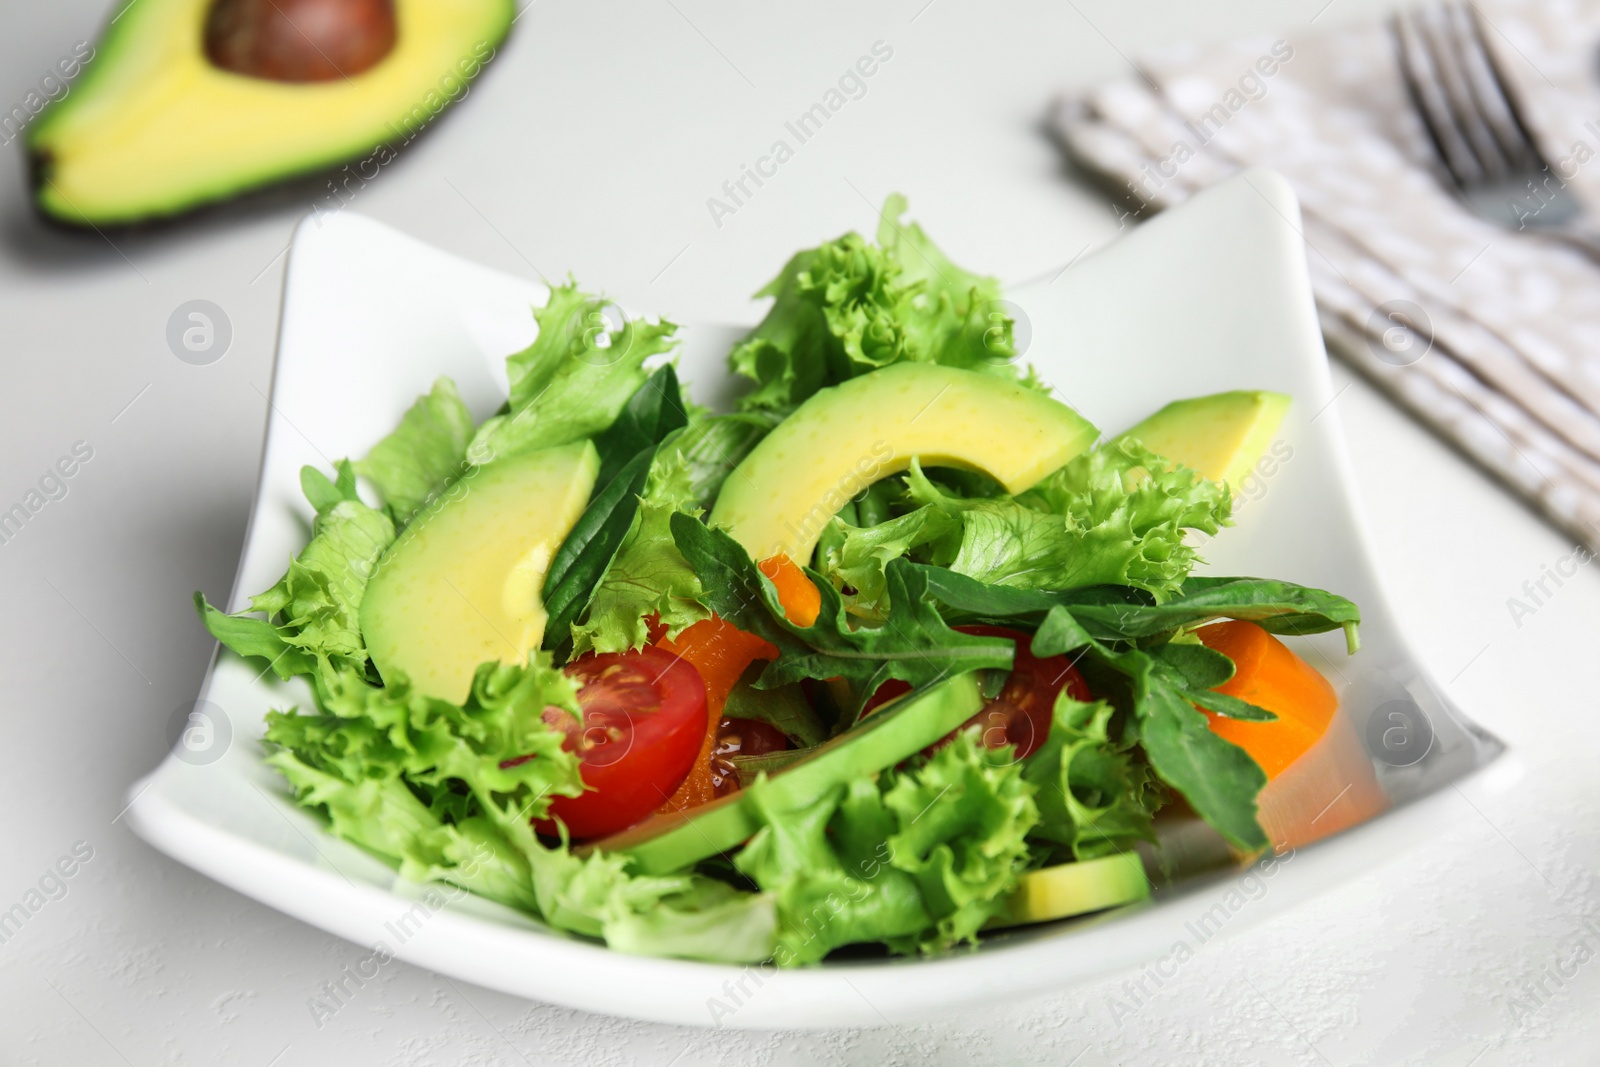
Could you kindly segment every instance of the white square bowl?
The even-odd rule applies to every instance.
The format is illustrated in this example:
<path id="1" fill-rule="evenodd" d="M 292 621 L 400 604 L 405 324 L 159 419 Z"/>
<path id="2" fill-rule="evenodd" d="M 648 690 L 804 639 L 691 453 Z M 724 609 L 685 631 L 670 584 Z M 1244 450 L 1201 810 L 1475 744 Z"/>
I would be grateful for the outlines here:
<path id="1" fill-rule="evenodd" d="M 1414 663 L 1376 579 L 1353 503 L 1327 365 L 1306 273 L 1297 204 L 1285 181 L 1272 172 L 1251 170 L 1154 219 L 1051 280 L 1010 292 L 1031 335 L 1025 355 L 1064 399 L 1107 430 L 1126 426 L 1171 399 L 1236 388 L 1278 389 L 1296 400 L 1280 435 L 1290 457 L 1241 511 L 1241 524 L 1204 547 L 1212 572 L 1271 575 L 1341 592 L 1362 606 L 1364 649 L 1347 661 L 1337 634 L 1300 643 L 1339 688 L 1344 710 L 1363 737 L 1374 714 L 1400 700 L 1432 729 L 1427 757 L 1406 766 L 1376 758 L 1372 766 L 1396 810 L 1273 866 L 1271 892 L 1250 908 L 1251 922 L 1272 914 L 1399 850 L 1441 818 L 1437 804 L 1412 803 L 1492 760 L 1501 745 L 1450 708 Z M 309 700 L 304 686 L 277 683 L 231 653 L 221 652 L 199 696 L 211 705 L 219 736 L 208 761 L 174 755 L 131 790 L 130 822 L 149 843 L 226 885 L 342 937 L 468 982 L 570 1007 L 672 1023 L 770 1028 L 862 1025 L 930 1017 L 987 999 L 1015 998 L 1158 957 L 1189 936 L 1185 924 L 1231 888 L 1227 881 L 1199 880 L 1158 893 L 1149 904 L 989 937 L 980 949 L 927 960 L 848 960 L 789 972 L 630 956 L 547 929 L 531 918 L 474 897 L 445 900 L 338 838 L 293 802 L 282 780 L 261 762 L 260 735 L 265 711 Z M 291 251 L 260 485 L 229 610 L 275 581 L 307 537 L 310 511 L 299 491 L 299 468 L 363 454 L 437 377 L 448 374 L 481 419 L 505 397 L 504 357 L 533 338 L 530 306 L 544 301 L 544 287 L 462 261 L 357 215 L 302 222 Z M 716 405 L 730 389 L 722 359 L 742 327 L 687 327 L 679 370 L 698 400 Z"/>

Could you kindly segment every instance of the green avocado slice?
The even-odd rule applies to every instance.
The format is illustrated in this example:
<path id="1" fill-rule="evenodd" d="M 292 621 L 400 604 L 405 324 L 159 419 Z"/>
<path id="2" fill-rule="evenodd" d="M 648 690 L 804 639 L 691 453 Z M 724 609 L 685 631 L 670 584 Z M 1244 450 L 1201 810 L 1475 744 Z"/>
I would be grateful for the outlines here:
<path id="1" fill-rule="evenodd" d="M 320 214 L 338 211 L 446 107 L 468 93 L 468 83 L 493 56 L 515 16 L 513 0 L 394 0 L 394 44 L 366 70 L 321 81 L 291 82 L 221 70 L 206 54 L 206 25 L 215 0 L 124 0 L 95 46 L 64 63 L 83 72 L 55 101 L 40 108 L 27 103 L 25 127 L 38 208 L 55 221 L 84 227 L 123 224 L 175 214 L 276 181 L 355 161 L 313 196 L 312 209 Z"/>
<path id="2" fill-rule="evenodd" d="M 726 481 L 708 521 L 725 529 L 758 561 L 782 552 L 796 562 L 807 563 L 823 529 L 845 503 L 875 482 L 908 468 L 913 457 L 926 466 L 958 467 L 990 474 L 1011 493 L 1022 492 L 1090 447 L 1100 435 L 1097 429 L 1069 406 L 1014 381 L 993 375 L 933 364 L 901 362 L 817 392 L 762 440 Z"/>
<path id="3" fill-rule="evenodd" d="M 941 738 L 979 712 L 984 704 L 976 673 L 960 675 L 883 708 L 846 733 L 822 745 L 768 780 L 768 793 L 799 804 L 851 780 L 891 767 Z M 655 875 L 679 870 L 710 856 L 735 848 L 756 832 L 760 825 L 739 792 L 688 811 L 659 816 L 588 846 L 596 850 L 626 853 L 639 873 Z"/>
<path id="4" fill-rule="evenodd" d="M 1287 395 L 1275 392 L 1239 390 L 1174 401 L 1118 436 L 1117 440 L 1132 438 L 1158 454 L 1196 470 L 1206 478 L 1227 483 L 1236 493 L 1267 451 L 1292 401 Z"/>

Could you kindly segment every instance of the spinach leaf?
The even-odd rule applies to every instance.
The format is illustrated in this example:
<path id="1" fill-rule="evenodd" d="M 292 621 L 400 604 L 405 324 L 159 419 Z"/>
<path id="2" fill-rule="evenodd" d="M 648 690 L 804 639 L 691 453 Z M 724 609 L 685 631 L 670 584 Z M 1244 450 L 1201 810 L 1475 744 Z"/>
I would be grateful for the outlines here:
<path id="1" fill-rule="evenodd" d="M 559 650 L 571 640 L 571 626 L 580 616 L 594 590 L 632 526 L 656 450 L 653 445 L 638 452 L 591 501 L 555 555 L 546 574 L 542 597 L 548 616 L 543 644 L 546 649 Z"/>
<path id="2" fill-rule="evenodd" d="M 593 439 L 600 459 L 600 467 L 596 479 L 597 495 L 610 485 L 615 476 L 643 450 L 653 449 L 673 431 L 688 426 L 688 416 L 683 403 L 675 368 L 669 363 L 659 368 L 635 391 L 611 426 Z"/>

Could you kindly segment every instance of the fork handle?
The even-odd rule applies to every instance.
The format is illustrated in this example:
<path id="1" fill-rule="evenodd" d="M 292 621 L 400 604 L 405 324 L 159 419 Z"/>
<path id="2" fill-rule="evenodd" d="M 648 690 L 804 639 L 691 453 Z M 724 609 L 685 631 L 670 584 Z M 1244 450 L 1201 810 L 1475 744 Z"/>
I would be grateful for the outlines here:
<path id="1" fill-rule="evenodd" d="M 1593 261 L 1600 265 L 1600 227 L 1596 227 L 1590 220 L 1584 219 L 1574 224 L 1571 223 L 1536 231 L 1540 235 L 1556 240 L 1585 254 Z"/>

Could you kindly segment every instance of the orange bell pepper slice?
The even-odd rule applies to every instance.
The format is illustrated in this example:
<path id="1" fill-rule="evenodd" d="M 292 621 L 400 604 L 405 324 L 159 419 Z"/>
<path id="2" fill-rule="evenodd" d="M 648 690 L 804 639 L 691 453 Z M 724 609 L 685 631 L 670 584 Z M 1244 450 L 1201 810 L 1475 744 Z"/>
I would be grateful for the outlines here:
<path id="1" fill-rule="evenodd" d="M 1223 717 L 1202 709 L 1214 733 L 1245 750 L 1261 767 L 1269 780 L 1274 779 L 1323 737 L 1339 704 L 1332 685 L 1316 670 L 1271 634 L 1253 622 L 1236 620 L 1217 623 L 1199 629 L 1195 634 L 1207 647 L 1226 655 L 1235 663 L 1236 675 L 1216 691 L 1248 702 L 1278 715 L 1276 722 L 1251 722 Z"/>
<path id="2" fill-rule="evenodd" d="M 741 630 L 721 618 L 715 617 L 690 625 L 675 639 L 657 639 L 657 646 L 672 652 L 696 667 L 705 685 L 708 714 L 707 733 L 691 773 L 658 811 L 686 810 L 716 799 L 710 765 L 727 697 L 751 663 L 758 659 L 775 659 L 779 653 L 774 646 L 757 636 Z M 762 572 L 775 584 L 780 602 L 791 622 L 803 627 L 813 626 L 820 612 L 821 594 L 802 569 L 782 553 L 758 564 Z"/>
<path id="3" fill-rule="evenodd" d="M 780 553 L 757 564 L 759 569 L 775 586 L 779 600 L 789 620 L 797 626 L 808 628 L 815 624 L 821 610 L 821 593 L 804 571 L 785 554 Z"/>
<path id="4" fill-rule="evenodd" d="M 658 811 L 662 813 L 689 809 L 708 802 L 716 797 L 711 776 L 710 761 L 727 697 L 751 663 L 758 659 L 775 659 L 779 652 L 761 637 L 740 630 L 721 618 L 713 617 L 693 624 L 673 639 L 664 637 L 656 645 L 676 654 L 696 668 L 706 686 L 707 730 L 700 752 L 689 775 Z"/>

